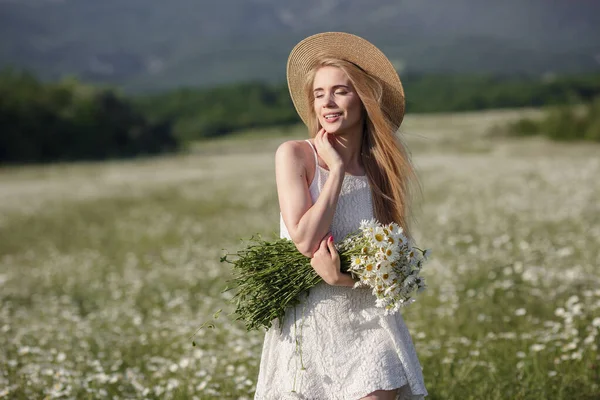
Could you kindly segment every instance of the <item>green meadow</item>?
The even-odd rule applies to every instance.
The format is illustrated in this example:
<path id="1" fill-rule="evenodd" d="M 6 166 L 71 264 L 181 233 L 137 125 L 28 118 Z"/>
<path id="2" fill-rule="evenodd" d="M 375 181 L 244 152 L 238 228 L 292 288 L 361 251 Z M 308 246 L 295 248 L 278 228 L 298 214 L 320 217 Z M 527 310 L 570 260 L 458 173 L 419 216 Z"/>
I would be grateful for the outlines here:
<path id="1" fill-rule="evenodd" d="M 266 238 L 278 235 L 279 217 L 274 174 L 274 153 L 281 141 L 307 136 L 302 128 L 247 132 L 224 139 L 196 142 L 186 153 L 134 160 L 0 167 L 0 399 L 252 399 L 264 332 L 249 332 L 231 317 L 230 292 L 222 293 L 231 272 L 219 256 L 242 245 L 239 240 L 260 232 Z M 525 117 L 538 117 L 536 109 L 407 116 L 401 130 L 421 179 L 422 190 L 414 210 L 417 243 L 434 251 L 423 271 L 429 287 L 403 313 L 421 361 L 430 399 L 600 399 L 600 143 L 555 143 L 541 137 L 517 137 L 498 134 L 498 127 Z M 200 325 L 208 321 L 214 324 L 191 337 Z M 219 308 L 224 310 L 216 321 L 212 316 Z"/>

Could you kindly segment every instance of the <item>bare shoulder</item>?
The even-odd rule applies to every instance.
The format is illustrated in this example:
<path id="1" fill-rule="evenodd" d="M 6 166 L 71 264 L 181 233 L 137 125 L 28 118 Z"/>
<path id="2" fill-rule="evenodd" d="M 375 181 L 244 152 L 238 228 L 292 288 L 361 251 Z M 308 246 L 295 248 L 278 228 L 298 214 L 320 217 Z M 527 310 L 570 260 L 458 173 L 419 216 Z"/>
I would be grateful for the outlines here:
<path id="1" fill-rule="evenodd" d="M 288 163 L 301 164 L 302 166 L 306 166 L 307 154 L 307 150 L 310 150 L 309 144 L 304 140 L 290 140 L 284 142 L 278 146 L 276 153 L 276 164 L 284 163 Z"/>

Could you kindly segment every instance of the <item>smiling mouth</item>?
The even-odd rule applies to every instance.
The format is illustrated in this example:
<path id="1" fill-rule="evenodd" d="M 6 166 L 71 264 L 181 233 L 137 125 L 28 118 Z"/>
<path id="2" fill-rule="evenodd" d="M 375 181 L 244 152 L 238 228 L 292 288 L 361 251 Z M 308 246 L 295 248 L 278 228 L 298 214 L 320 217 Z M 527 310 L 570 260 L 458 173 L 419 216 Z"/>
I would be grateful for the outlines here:
<path id="1" fill-rule="evenodd" d="M 342 113 L 340 112 L 338 113 L 333 113 L 327 114 L 323 117 L 327 120 L 331 120 L 336 119 L 342 115 Z"/>

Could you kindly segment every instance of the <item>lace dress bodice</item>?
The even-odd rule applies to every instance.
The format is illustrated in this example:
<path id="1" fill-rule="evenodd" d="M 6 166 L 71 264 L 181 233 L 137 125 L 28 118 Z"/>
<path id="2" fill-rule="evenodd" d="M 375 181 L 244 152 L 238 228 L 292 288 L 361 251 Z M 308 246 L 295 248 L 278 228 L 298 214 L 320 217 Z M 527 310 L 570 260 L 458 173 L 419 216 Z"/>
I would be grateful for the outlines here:
<path id="1" fill-rule="evenodd" d="M 332 234 L 336 242 L 341 241 L 344 237 L 353 232 L 358 228 L 361 220 L 373 218 L 373 209 L 371 192 L 367 176 L 357 176 L 346 174 L 344 179 L 342 185 L 331 228 Z M 319 195 L 329 175 L 329 171 L 319 166 L 315 152 L 315 175 L 309 188 L 312 200 L 315 202 Z M 280 237 L 291 239 L 282 217 L 280 216 Z"/>

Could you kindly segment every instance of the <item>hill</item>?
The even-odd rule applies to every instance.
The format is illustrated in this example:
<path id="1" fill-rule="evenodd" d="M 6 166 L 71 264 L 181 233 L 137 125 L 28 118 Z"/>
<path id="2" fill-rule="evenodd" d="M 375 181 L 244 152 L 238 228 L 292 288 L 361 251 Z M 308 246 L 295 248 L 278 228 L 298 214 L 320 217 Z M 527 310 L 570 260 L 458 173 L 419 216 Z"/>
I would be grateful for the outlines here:
<path id="1" fill-rule="evenodd" d="M 187 85 L 199 86 L 251 80 L 279 82 L 283 79 L 285 60 L 292 46 L 305 36 L 316 32 L 339 30 L 358 34 L 376 43 L 393 61 L 399 70 L 420 73 L 478 73 L 536 75 L 551 73 L 577 73 L 598 70 L 600 66 L 600 4 L 593 0 L 546 0 L 487 2 L 472 0 L 414 0 L 373 2 L 357 0 L 291 0 L 284 2 L 272 0 L 227 0 L 219 1 L 173 0 L 166 2 L 154 0 L 105 0 L 101 2 L 89 0 L 0 0 L 0 66 L 12 65 L 31 69 L 45 79 L 55 79 L 66 74 L 74 74 L 85 80 L 119 85 L 130 91 L 157 90 Z"/>

